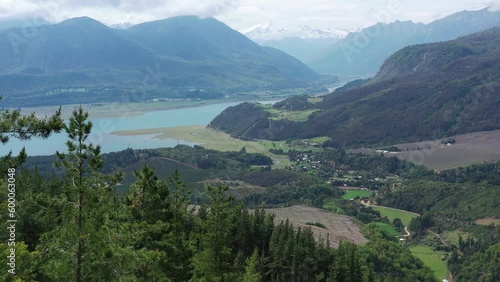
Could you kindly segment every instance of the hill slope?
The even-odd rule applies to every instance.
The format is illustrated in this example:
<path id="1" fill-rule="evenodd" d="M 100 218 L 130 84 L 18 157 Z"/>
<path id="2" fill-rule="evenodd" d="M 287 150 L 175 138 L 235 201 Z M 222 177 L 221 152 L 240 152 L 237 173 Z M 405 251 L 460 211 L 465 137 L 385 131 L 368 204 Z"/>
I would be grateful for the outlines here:
<path id="1" fill-rule="evenodd" d="M 15 106 L 133 100 L 144 100 L 154 98 L 190 97 L 211 98 L 236 93 L 309 87 L 319 76 L 298 60 L 276 49 L 261 47 L 224 24 L 212 18 L 202 19 L 192 16 L 183 16 L 137 25 L 127 30 L 115 30 L 87 17 L 71 19 L 58 24 L 41 26 L 31 38 L 24 38 L 21 29 L 12 29 L 0 32 L 0 90 L 4 98 L 4 105 Z"/>
<path id="2" fill-rule="evenodd" d="M 451 41 L 407 47 L 397 52 L 387 59 L 380 71 L 371 81 L 359 87 L 327 95 L 322 101 L 308 104 L 307 111 L 311 112 L 306 122 L 293 121 L 285 119 L 278 120 L 270 118 L 271 112 L 262 105 L 241 105 L 229 108 L 212 121 L 211 126 L 244 138 L 262 138 L 280 140 L 291 138 L 306 138 L 318 136 L 330 136 L 334 144 L 359 144 L 394 143 L 433 139 L 461 133 L 496 129 L 500 128 L 500 98 L 498 94 L 500 89 L 500 28 L 496 28 Z M 253 115 L 245 114 L 245 108 L 251 109 Z M 293 98 L 284 103 L 293 104 L 297 98 Z M 236 111 L 240 119 L 234 118 Z"/>
<path id="3" fill-rule="evenodd" d="M 316 57 L 306 62 L 310 67 L 319 72 L 340 75 L 372 75 L 376 73 L 386 58 L 399 49 L 409 45 L 426 43 L 450 40 L 476 32 L 482 31 L 500 25 L 500 11 L 493 12 L 486 9 L 476 11 L 463 11 L 432 22 L 426 25 L 421 23 L 414 23 L 410 21 L 404 22 L 397 21 L 389 24 L 379 23 L 373 26 L 366 28 L 359 32 L 349 33 L 347 37 L 318 53 Z"/>

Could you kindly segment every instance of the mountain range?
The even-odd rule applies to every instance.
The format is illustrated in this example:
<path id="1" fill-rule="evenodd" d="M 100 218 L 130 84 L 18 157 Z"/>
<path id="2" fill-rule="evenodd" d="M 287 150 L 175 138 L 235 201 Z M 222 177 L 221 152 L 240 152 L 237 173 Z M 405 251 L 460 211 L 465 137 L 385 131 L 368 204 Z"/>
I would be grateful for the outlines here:
<path id="1" fill-rule="evenodd" d="M 17 106 L 114 101 L 132 101 L 156 98 L 212 98 L 244 92 L 265 91 L 310 87 L 320 76 L 298 60 L 277 49 L 260 46 L 226 25 L 212 18 L 200 18 L 193 16 L 182 16 L 136 25 L 124 30 L 112 29 L 93 19 L 86 17 L 70 19 L 57 24 L 40 26 L 28 37 L 24 36 L 22 29 L 17 28 L 0 31 L 0 89 L 4 105 Z"/>
<path id="2" fill-rule="evenodd" d="M 286 38 L 318 39 L 340 39 L 345 37 L 349 32 L 348 30 L 335 29 L 331 28 L 323 29 L 312 28 L 308 26 L 304 25 L 300 25 L 294 28 L 284 28 L 275 26 L 270 20 L 261 24 L 249 28 L 243 32 L 244 35 L 255 41 L 276 40 Z"/>
<path id="3" fill-rule="evenodd" d="M 271 109 L 265 105 L 246 103 L 231 107 L 224 111 L 211 122 L 210 126 L 244 139 L 261 139 L 284 140 L 291 138 L 308 138 L 322 136 L 331 137 L 330 145 L 341 146 L 400 143 L 434 139 L 470 132 L 500 129 L 500 123 L 500 59 L 500 28 L 494 28 L 483 32 L 444 42 L 424 44 L 406 47 L 396 52 L 387 59 L 375 77 L 368 81 L 362 81 L 318 99 L 311 99 L 306 96 L 297 96 L 276 104 Z"/>
<path id="4" fill-rule="evenodd" d="M 246 36 L 261 45 L 276 48 L 285 52 L 297 58 L 303 62 L 308 62 L 314 59 L 318 53 L 346 36 L 351 31 L 331 28 L 325 29 L 318 29 L 303 25 L 298 26 L 294 28 L 281 28 L 274 25 L 270 20 L 266 22 L 252 27 L 243 32 Z"/>
<path id="5" fill-rule="evenodd" d="M 380 68 L 383 62 L 394 52 L 408 45 L 436 42 L 449 40 L 500 25 L 500 11 L 491 11 L 487 8 L 479 11 L 462 11 L 432 22 L 428 24 L 416 23 L 409 21 L 398 21 L 391 23 L 378 23 L 357 32 L 353 32 L 329 46 L 316 53 L 312 59 L 309 53 L 305 63 L 317 72 L 340 75 L 354 75 L 373 76 Z"/>

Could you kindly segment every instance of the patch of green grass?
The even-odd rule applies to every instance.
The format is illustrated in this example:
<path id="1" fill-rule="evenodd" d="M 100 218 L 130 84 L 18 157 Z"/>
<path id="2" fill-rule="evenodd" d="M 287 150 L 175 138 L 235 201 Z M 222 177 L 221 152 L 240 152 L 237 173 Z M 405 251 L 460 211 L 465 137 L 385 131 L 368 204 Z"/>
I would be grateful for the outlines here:
<path id="1" fill-rule="evenodd" d="M 322 208 L 327 210 L 333 212 L 341 214 L 343 213 L 343 210 L 339 207 L 338 207 L 334 201 L 331 201 L 324 204 L 323 204 Z"/>
<path id="2" fill-rule="evenodd" d="M 353 199 L 358 196 L 361 198 L 366 197 L 370 197 L 372 194 L 372 192 L 368 190 L 346 190 L 346 194 L 341 198 L 349 200 L 352 199 Z"/>
<path id="3" fill-rule="evenodd" d="M 322 137 L 316 137 L 308 139 L 305 139 L 311 142 L 319 143 L 321 144 L 326 141 L 330 139 L 331 138 L 324 136 L 320 136 Z"/>
<path id="4" fill-rule="evenodd" d="M 273 120 L 278 120 L 287 119 L 291 121 L 303 122 L 307 121 L 310 115 L 315 112 L 319 110 L 315 109 L 312 109 L 314 110 L 296 111 L 272 111 L 272 116 L 269 118 Z"/>
<path id="5" fill-rule="evenodd" d="M 309 102 L 314 104 L 323 101 L 324 97 L 310 97 L 306 100 Z"/>
<path id="6" fill-rule="evenodd" d="M 400 233 L 392 226 L 386 223 L 380 222 L 374 222 L 375 225 L 381 229 L 385 231 L 391 236 L 398 236 Z"/>
<path id="7" fill-rule="evenodd" d="M 391 222 L 396 218 L 402 219 L 401 220 L 405 226 L 409 226 L 410 220 L 418 216 L 416 214 L 411 212 L 400 210 L 395 209 L 387 207 L 379 206 L 371 206 L 372 209 L 379 211 L 382 217 L 387 216 L 387 217 Z"/>
<path id="8" fill-rule="evenodd" d="M 444 237 L 447 239 L 445 240 L 453 244 L 458 245 L 459 239 L 459 235 L 461 235 L 464 239 L 471 235 L 470 234 L 466 232 L 458 230 L 455 230 L 451 231 L 445 231 L 444 233 Z"/>
<path id="9" fill-rule="evenodd" d="M 421 259 L 427 266 L 431 268 L 434 272 L 435 277 L 440 280 L 447 277 L 447 272 L 446 261 L 442 259 L 447 254 L 444 252 L 436 252 L 431 248 L 425 245 L 417 245 L 409 247 L 409 249 L 413 255 Z"/>
<path id="10" fill-rule="evenodd" d="M 264 146 L 269 150 L 270 149 L 282 149 L 285 153 L 288 152 L 291 148 L 286 142 L 282 141 L 275 141 L 261 140 L 256 141 L 260 143 Z"/>
<path id="11" fill-rule="evenodd" d="M 306 225 L 314 226 L 326 229 L 326 226 L 322 223 L 316 222 L 312 223 L 314 222 L 307 222 Z"/>

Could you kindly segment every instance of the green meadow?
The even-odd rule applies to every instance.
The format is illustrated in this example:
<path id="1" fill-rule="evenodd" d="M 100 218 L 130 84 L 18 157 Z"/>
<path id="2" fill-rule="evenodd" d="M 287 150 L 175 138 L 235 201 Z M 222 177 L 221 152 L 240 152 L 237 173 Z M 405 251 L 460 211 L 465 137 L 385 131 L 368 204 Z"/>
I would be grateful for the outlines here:
<path id="1" fill-rule="evenodd" d="M 433 251 L 433 249 L 428 246 L 424 245 L 417 245 L 409 247 L 409 249 L 413 255 L 419 258 L 428 266 L 433 270 L 436 277 L 441 281 L 442 279 L 447 277 L 447 271 L 446 260 L 442 260 L 446 254 L 445 252 L 441 252 Z"/>
<path id="2" fill-rule="evenodd" d="M 387 216 L 387 217 L 391 222 L 396 218 L 402 219 L 401 220 L 405 226 L 408 226 L 411 220 L 412 219 L 418 216 L 418 214 L 402 210 L 395 209 L 387 207 L 379 206 L 371 206 L 372 209 L 379 211 L 382 217 Z"/>
<path id="3" fill-rule="evenodd" d="M 358 196 L 361 198 L 366 197 L 370 197 L 372 194 L 373 193 L 369 190 L 346 190 L 346 194 L 344 196 L 343 194 L 343 199 L 347 199 L 348 200 L 353 199 Z"/>

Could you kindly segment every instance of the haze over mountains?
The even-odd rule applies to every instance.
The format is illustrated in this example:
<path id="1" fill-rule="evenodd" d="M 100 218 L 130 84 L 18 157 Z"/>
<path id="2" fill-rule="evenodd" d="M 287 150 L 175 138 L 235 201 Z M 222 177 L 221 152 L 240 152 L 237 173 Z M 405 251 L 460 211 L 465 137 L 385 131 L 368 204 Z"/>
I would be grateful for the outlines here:
<path id="1" fill-rule="evenodd" d="M 351 31 L 331 28 L 325 29 L 310 28 L 309 26 L 301 25 L 294 28 L 281 28 L 274 25 L 270 20 L 266 22 L 243 31 L 242 32 L 249 38 L 263 46 L 268 46 L 282 50 L 304 62 L 308 62 L 314 59 L 318 53 L 346 36 Z"/>
<path id="2" fill-rule="evenodd" d="M 276 49 L 260 46 L 226 25 L 212 18 L 201 19 L 193 16 L 183 16 L 137 25 L 126 30 L 115 30 L 87 17 L 71 19 L 54 25 L 40 26 L 30 38 L 23 37 L 23 29 L 11 29 L 0 32 L 0 66 L 0 90 L 4 98 L 4 105 L 16 106 L 126 100 L 130 97 L 134 100 L 174 97 L 195 97 L 212 98 L 235 93 L 309 87 L 319 76 L 300 61 Z"/>
<path id="3" fill-rule="evenodd" d="M 376 76 L 363 86 L 335 92 L 326 96 L 319 102 L 310 102 L 307 98 L 295 97 L 275 105 L 273 110 L 280 110 L 291 113 L 299 111 L 309 115 L 306 121 L 300 121 L 274 117 L 272 113 L 259 105 L 246 103 L 227 109 L 212 121 L 211 125 L 241 138 L 283 140 L 290 138 L 307 138 L 321 136 L 330 136 L 334 145 L 388 144 L 433 139 L 463 133 L 496 129 L 500 128 L 500 98 L 498 94 L 500 89 L 500 28 L 494 28 L 483 32 L 467 36 L 451 41 L 417 45 L 404 48 L 395 53 L 387 59 Z"/>
<path id="4" fill-rule="evenodd" d="M 377 72 L 385 59 L 391 54 L 399 49 L 409 45 L 449 40 L 500 25 L 500 11 L 491 11 L 487 8 L 479 11 L 462 11 L 432 22 L 428 24 L 416 23 L 409 21 L 397 21 L 390 23 L 379 23 L 358 32 L 349 33 L 346 37 L 321 51 L 315 58 L 305 62 L 316 72 L 340 75 L 366 75 L 371 76 Z"/>

